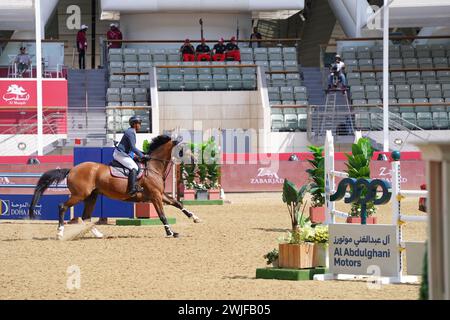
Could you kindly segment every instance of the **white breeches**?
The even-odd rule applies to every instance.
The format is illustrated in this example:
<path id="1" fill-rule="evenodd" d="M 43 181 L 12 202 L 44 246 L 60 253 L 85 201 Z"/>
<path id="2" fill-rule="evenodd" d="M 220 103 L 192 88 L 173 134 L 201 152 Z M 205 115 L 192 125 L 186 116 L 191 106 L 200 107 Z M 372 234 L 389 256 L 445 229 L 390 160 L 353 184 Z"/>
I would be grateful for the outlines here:
<path id="1" fill-rule="evenodd" d="M 137 170 L 139 169 L 138 166 L 134 160 L 129 156 L 123 153 L 116 149 L 115 149 L 113 153 L 113 158 L 119 162 L 124 166 L 131 170 Z"/>

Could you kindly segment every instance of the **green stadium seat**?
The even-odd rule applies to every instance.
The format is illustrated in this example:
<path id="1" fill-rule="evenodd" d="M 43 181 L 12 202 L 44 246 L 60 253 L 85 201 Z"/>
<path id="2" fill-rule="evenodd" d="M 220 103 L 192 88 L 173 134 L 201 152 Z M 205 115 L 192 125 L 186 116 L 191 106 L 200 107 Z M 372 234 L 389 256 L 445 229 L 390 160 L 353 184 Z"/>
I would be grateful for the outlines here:
<path id="1" fill-rule="evenodd" d="M 256 67 L 241 67 L 241 73 L 244 74 L 256 74 Z M 242 63 L 243 65 L 254 64 L 253 62 L 245 62 L 243 61 Z"/>
<path id="2" fill-rule="evenodd" d="M 169 77 L 169 89 L 172 90 L 179 91 L 184 89 L 183 79 L 183 75 L 181 74 L 170 74 Z"/>
<path id="3" fill-rule="evenodd" d="M 279 87 L 268 87 L 268 90 L 269 100 L 272 101 L 280 100 L 281 99 L 279 89 Z"/>
<path id="4" fill-rule="evenodd" d="M 432 84 L 436 83 L 436 72 L 434 71 L 422 71 L 421 74 L 422 82 L 426 84 Z"/>
<path id="5" fill-rule="evenodd" d="M 380 90 L 378 85 L 366 85 L 365 88 L 366 98 L 369 99 L 378 99 L 381 97 L 380 94 Z"/>
<path id="6" fill-rule="evenodd" d="M 121 101 L 120 96 L 120 88 L 108 88 L 107 91 L 106 100 L 109 102 L 119 102 Z"/>
<path id="7" fill-rule="evenodd" d="M 213 74 L 213 88 L 216 90 L 226 90 L 228 89 L 227 80 L 227 76 L 224 74 Z"/>
<path id="8" fill-rule="evenodd" d="M 352 102 L 353 106 L 358 107 L 358 106 L 367 105 L 367 100 L 365 99 L 356 99 L 352 100 Z"/>
<path id="9" fill-rule="evenodd" d="M 140 75 L 139 78 L 139 87 L 144 88 L 150 88 L 150 76 L 148 75 Z"/>
<path id="10" fill-rule="evenodd" d="M 242 83 L 243 89 L 248 90 L 252 90 L 256 89 L 256 75 L 254 74 L 243 74 L 242 77 Z"/>
<path id="11" fill-rule="evenodd" d="M 281 114 L 282 116 L 283 112 L 281 108 L 275 108 L 271 107 L 271 114 Z"/>
<path id="12" fill-rule="evenodd" d="M 269 60 L 281 60 L 283 59 L 282 54 L 282 49 L 279 47 L 271 47 L 269 48 L 268 49 L 268 56 Z"/>
<path id="13" fill-rule="evenodd" d="M 370 47 L 366 46 L 358 46 L 357 49 L 357 58 L 360 59 L 371 59 L 371 56 Z"/>
<path id="14" fill-rule="evenodd" d="M 198 70 L 197 68 L 197 73 L 200 75 L 210 75 L 211 73 L 211 68 L 208 67 L 212 64 L 210 62 L 204 61 L 198 61 L 200 62 L 195 62 L 195 65 L 199 66 Z"/>
<path id="15" fill-rule="evenodd" d="M 153 49 L 152 51 L 151 49 L 152 61 L 155 62 L 166 62 L 167 60 L 167 56 L 164 49 Z"/>
<path id="16" fill-rule="evenodd" d="M 295 86 L 293 89 L 294 94 L 294 98 L 296 101 L 299 100 L 307 100 L 307 91 L 306 87 L 300 86 Z"/>
<path id="17" fill-rule="evenodd" d="M 161 91 L 165 91 L 169 89 L 169 79 L 168 75 L 162 74 L 158 75 L 157 76 L 157 80 L 158 90 Z"/>
<path id="18" fill-rule="evenodd" d="M 137 62 L 125 62 L 124 65 L 124 71 L 127 72 L 138 72 L 138 66 Z"/>
<path id="19" fill-rule="evenodd" d="M 300 131 L 307 131 L 307 114 L 305 113 L 300 113 L 297 115 L 298 119 L 298 127 Z"/>
<path id="20" fill-rule="evenodd" d="M 441 84 L 448 83 L 450 83 L 450 71 L 437 71 L 437 78 Z"/>
<path id="21" fill-rule="evenodd" d="M 346 69 L 347 72 L 353 72 L 353 70 L 358 69 L 358 60 L 354 59 L 350 59 L 345 61 Z"/>
<path id="22" fill-rule="evenodd" d="M 309 104 L 307 100 L 295 100 L 295 105 L 302 106 L 308 106 Z M 302 112 L 304 111 L 306 114 L 306 108 L 301 108 L 303 109 L 297 109 L 299 110 L 303 110 Z"/>
<path id="23" fill-rule="evenodd" d="M 151 62 L 140 61 L 138 64 L 139 72 L 141 72 L 150 73 L 151 71 L 152 66 Z"/>
<path id="24" fill-rule="evenodd" d="M 403 126 L 411 130 L 416 129 L 417 124 L 416 113 L 414 112 L 402 112 L 401 114 L 402 122 Z"/>
<path id="25" fill-rule="evenodd" d="M 112 75 L 117 72 L 123 72 L 123 62 L 115 61 L 111 61 L 109 64 L 110 74 Z"/>
<path id="26" fill-rule="evenodd" d="M 433 127 L 439 129 L 447 129 L 449 126 L 448 113 L 446 112 L 434 112 L 432 113 L 433 119 Z"/>
<path id="27" fill-rule="evenodd" d="M 119 88 L 123 87 L 124 83 L 124 76 L 122 75 L 111 75 L 109 79 L 109 87 L 112 88 Z"/>
<path id="28" fill-rule="evenodd" d="M 272 74 L 271 77 L 271 85 L 273 86 L 277 86 L 281 87 L 282 86 L 286 86 L 285 74 Z"/>
<path id="29" fill-rule="evenodd" d="M 420 72 L 416 71 L 408 71 L 410 72 L 406 72 L 406 77 L 408 84 L 418 84 L 422 83 L 421 79 L 421 75 Z"/>
<path id="30" fill-rule="evenodd" d="M 281 100 L 294 100 L 293 87 L 281 87 L 280 90 Z"/>
<path id="31" fill-rule="evenodd" d="M 411 97 L 410 85 L 396 85 L 395 87 L 396 93 L 396 97 L 399 99 L 410 99 Z"/>
<path id="32" fill-rule="evenodd" d="M 390 77 L 392 84 L 406 84 L 406 73 L 404 72 L 391 72 L 390 75 Z"/>
<path id="33" fill-rule="evenodd" d="M 418 60 L 415 58 L 404 58 L 403 60 L 403 64 L 405 68 L 418 68 Z"/>
<path id="34" fill-rule="evenodd" d="M 450 85 L 449 83 L 445 83 L 443 84 L 442 85 L 442 96 L 445 98 L 450 98 Z"/>
<path id="35" fill-rule="evenodd" d="M 179 62 L 181 61 L 181 57 L 180 53 L 178 49 L 168 49 L 167 52 L 167 61 L 172 62 Z"/>
<path id="36" fill-rule="evenodd" d="M 432 44 L 431 47 L 431 56 L 434 57 L 446 57 L 446 49 L 444 45 L 442 44 Z"/>
<path id="37" fill-rule="evenodd" d="M 197 75 L 197 69 L 195 68 L 189 68 L 189 66 L 195 66 L 195 62 L 180 62 L 180 68 L 182 69 L 179 71 L 185 75 Z M 224 70 L 222 69 L 217 69 L 220 70 Z"/>
<path id="38" fill-rule="evenodd" d="M 394 68 L 399 69 L 403 68 L 403 60 L 399 58 L 389 58 L 389 68 Z"/>
<path id="39" fill-rule="evenodd" d="M 237 90 L 242 89 L 242 80 L 241 75 L 235 74 L 229 74 L 228 77 L 228 88 L 232 90 Z"/>
<path id="40" fill-rule="evenodd" d="M 120 91 L 120 97 L 122 102 L 133 102 L 134 100 L 134 95 L 133 88 L 121 88 Z"/>
<path id="41" fill-rule="evenodd" d="M 283 64 L 284 63 L 280 60 L 274 60 L 269 62 L 269 67 L 270 71 L 284 71 Z"/>
<path id="42" fill-rule="evenodd" d="M 271 123 L 272 131 L 278 131 L 284 129 L 285 125 L 284 122 L 284 116 L 281 114 L 272 114 L 271 117 Z"/>
<path id="43" fill-rule="evenodd" d="M 371 72 L 362 72 L 361 75 L 361 79 L 362 85 L 375 85 L 377 84 L 376 75 L 375 73 Z"/>
<path id="44" fill-rule="evenodd" d="M 353 72 L 349 72 L 347 75 L 347 81 L 349 86 L 357 85 L 361 85 L 361 74 L 359 73 Z"/>
<path id="45" fill-rule="evenodd" d="M 429 106 L 423 105 L 425 106 L 416 106 L 415 105 L 414 110 L 416 113 L 421 112 L 430 112 L 431 110 Z M 416 100 L 423 100 L 421 99 L 416 99 L 415 98 L 414 103 L 422 103 L 419 101 L 416 102 Z"/>
<path id="46" fill-rule="evenodd" d="M 108 52 L 108 61 L 111 62 L 122 62 L 123 60 L 122 49 L 118 48 L 110 48 Z"/>
<path id="47" fill-rule="evenodd" d="M 347 60 L 352 59 L 352 60 L 357 58 L 356 53 L 357 52 L 353 52 L 349 51 L 350 52 L 344 52 L 342 53 L 342 57 L 344 61 Z"/>
<path id="48" fill-rule="evenodd" d="M 185 74 L 183 78 L 184 82 L 184 89 L 192 91 L 193 90 L 198 90 L 199 87 L 197 75 L 189 74 Z"/>
<path id="49" fill-rule="evenodd" d="M 123 53 L 124 61 L 127 62 L 138 62 L 137 49 L 133 48 L 125 48 L 124 50 L 123 48 Z"/>
<path id="50" fill-rule="evenodd" d="M 297 86 L 301 86 L 302 82 L 301 84 L 300 74 L 298 73 L 290 73 L 286 74 L 286 82 L 287 86 L 291 86 L 293 87 Z"/>
<path id="51" fill-rule="evenodd" d="M 253 54 L 253 49 L 251 48 L 240 48 L 241 61 L 252 61 L 252 63 L 254 59 Z"/>
<path id="52" fill-rule="evenodd" d="M 441 85 L 439 84 L 427 84 L 426 87 L 427 92 L 427 96 L 430 98 L 441 98 L 442 96 Z"/>
<path id="53" fill-rule="evenodd" d="M 159 74 L 163 74 L 167 75 L 168 73 L 168 69 L 166 68 L 158 67 L 160 66 L 164 66 L 168 64 L 165 62 L 153 62 L 153 66 L 156 68 L 156 72 L 159 76 Z"/>
<path id="54" fill-rule="evenodd" d="M 411 45 L 401 45 L 400 48 L 400 50 L 402 58 L 414 58 L 415 56 L 415 48 Z"/>
<path id="55" fill-rule="evenodd" d="M 448 61 L 447 57 L 435 57 L 437 58 L 433 58 L 433 63 L 435 68 L 448 68 Z"/>
<path id="56" fill-rule="evenodd" d="M 358 63 L 360 71 L 361 70 L 370 70 L 374 69 L 373 62 L 373 60 L 371 59 L 358 59 Z"/>
<path id="57" fill-rule="evenodd" d="M 284 123 L 286 128 L 291 130 L 295 130 L 298 129 L 298 119 L 295 109 L 287 108 L 284 111 Z"/>
<path id="58" fill-rule="evenodd" d="M 287 61 L 284 61 L 284 70 L 290 72 L 297 72 L 299 71 L 298 64 L 296 60 L 291 60 Z"/>
<path id="59" fill-rule="evenodd" d="M 139 86 L 139 76 L 137 75 L 126 75 L 124 79 L 125 81 L 125 87 L 130 88 L 138 88 Z"/>
<path id="60" fill-rule="evenodd" d="M 416 54 L 417 58 L 429 58 L 431 55 L 430 47 L 427 45 L 416 45 Z"/>
<path id="61" fill-rule="evenodd" d="M 426 98 L 427 96 L 426 89 L 425 85 L 421 84 L 415 84 L 411 85 L 411 95 L 413 99 L 418 98 Z"/>
<path id="62" fill-rule="evenodd" d="M 297 51 L 295 47 L 284 47 L 282 51 L 283 51 L 283 60 L 287 61 L 288 60 L 293 60 L 297 61 Z"/>
<path id="63" fill-rule="evenodd" d="M 152 61 L 151 57 L 151 53 L 149 49 L 139 49 L 138 52 L 138 60 L 141 62 L 150 62 Z"/>
<path id="64" fill-rule="evenodd" d="M 383 47 L 381 46 L 372 46 L 371 48 L 372 58 L 375 59 L 382 59 L 383 57 Z"/>
<path id="65" fill-rule="evenodd" d="M 213 87 L 212 76 L 209 74 L 200 74 L 198 75 L 199 85 L 199 89 L 204 90 L 208 90 L 212 88 Z M 230 76 L 232 76 L 231 74 Z"/>
<path id="66" fill-rule="evenodd" d="M 268 61 L 255 61 L 255 64 L 261 67 L 262 69 L 262 71 L 267 71 L 269 69 L 269 65 Z"/>
<path id="67" fill-rule="evenodd" d="M 433 127 L 432 115 L 431 112 L 418 112 L 417 115 L 417 125 L 423 129 L 428 130 L 432 129 Z"/>
<path id="68" fill-rule="evenodd" d="M 433 68 L 433 62 L 432 58 L 419 58 L 418 61 L 419 67 L 422 68 Z"/>
<path id="69" fill-rule="evenodd" d="M 254 60 L 257 61 L 267 61 L 268 59 L 267 48 L 254 48 L 253 50 L 254 56 Z"/>
<path id="70" fill-rule="evenodd" d="M 148 100 L 148 96 L 147 89 L 143 88 L 134 88 L 134 97 L 136 102 L 147 102 Z"/>

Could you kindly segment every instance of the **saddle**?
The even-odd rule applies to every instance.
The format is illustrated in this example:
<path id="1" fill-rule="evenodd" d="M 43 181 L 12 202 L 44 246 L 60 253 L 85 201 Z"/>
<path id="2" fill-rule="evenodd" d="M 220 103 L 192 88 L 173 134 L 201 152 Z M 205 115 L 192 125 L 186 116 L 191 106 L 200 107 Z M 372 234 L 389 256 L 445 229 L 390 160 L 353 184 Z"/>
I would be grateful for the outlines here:
<path id="1" fill-rule="evenodd" d="M 112 160 L 109 164 L 110 172 L 111 176 L 118 178 L 128 179 L 128 176 L 130 172 L 130 170 L 122 165 L 122 164 L 115 160 Z M 140 163 L 138 164 L 139 168 L 136 180 L 138 180 L 142 178 L 144 171 L 144 163 Z"/>

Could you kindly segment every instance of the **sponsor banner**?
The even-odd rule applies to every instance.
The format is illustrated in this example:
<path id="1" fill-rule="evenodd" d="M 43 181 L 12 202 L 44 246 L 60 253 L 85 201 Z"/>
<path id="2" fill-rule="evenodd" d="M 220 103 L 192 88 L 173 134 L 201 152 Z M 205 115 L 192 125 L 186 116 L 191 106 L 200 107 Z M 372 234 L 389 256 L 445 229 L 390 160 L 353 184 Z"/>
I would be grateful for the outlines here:
<path id="1" fill-rule="evenodd" d="M 24 219 L 28 218 L 28 211 L 31 203 L 32 195 L 20 195 L 0 194 L 0 219 Z M 43 195 L 34 210 L 35 218 L 41 220 L 57 220 L 59 212 L 58 205 L 68 200 L 68 195 Z M 68 220 L 70 216 L 70 210 L 68 210 L 65 215 L 65 219 Z"/>
<path id="2" fill-rule="evenodd" d="M 281 192 L 284 179 L 286 178 L 293 182 L 298 186 L 308 183 L 309 178 L 306 170 L 310 168 L 310 163 L 303 161 L 281 161 L 274 162 L 270 165 L 252 164 L 223 164 L 221 168 L 221 184 L 226 192 L 245 192 L 276 191 Z M 425 161 L 405 161 L 401 163 L 401 175 L 400 179 L 402 188 L 419 190 L 421 184 L 426 183 L 425 170 Z M 391 162 L 381 161 L 371 161 L 371 174 L 373 178 L 383 179 L 392 182 L 391 166 Z M 346 169 L 344 161 L 337 161 L 335 165 L 335 170 L 342 171 Z M 342 179 L 336 178 L 337 183 Z"/>
<path id="3" fill-rule="evenodd" d="M 344 224 L 333 224 L 329 226 L 329 267 L 330 273 L 337 274 L 363 275 L 382 276 L 396 276 L 399 268 L 398 264 L 399 260 L 398 258 L 399 250 L 396 243 L 396 225 L 366 225 Z"/>
<path id="4" fill-rule="evenodd" d="M 37 95 L 36 80 L 13 79 L 0 79 L 0 107 L 35 107 L 37 104 Z M 43 107 L 67 107 L 68 101 L 67 80 L 63 79 L 43 80 Z"/>

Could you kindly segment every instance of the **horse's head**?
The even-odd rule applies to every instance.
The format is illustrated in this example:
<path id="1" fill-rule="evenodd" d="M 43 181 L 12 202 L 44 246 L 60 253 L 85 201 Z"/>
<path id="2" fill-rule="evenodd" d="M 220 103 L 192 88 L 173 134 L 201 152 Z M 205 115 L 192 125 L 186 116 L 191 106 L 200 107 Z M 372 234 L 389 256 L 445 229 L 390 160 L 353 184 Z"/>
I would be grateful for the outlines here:
<path id="1" fill-rule="evenodd" d="M 180 136 L 173 138 L 167 135 L 160 135 L 154 138 L 153 138 L 150 144 L 148 153 L 153 159 L 157 159 L 170 162 L 168 161 L 172 160 L 177 163 L 181 162 L 190 163 L 188 162 L 194 163 L 195 159 L 191 150 L 190 145 L 186 143 L 182 143 L 182 137 Z"/>

